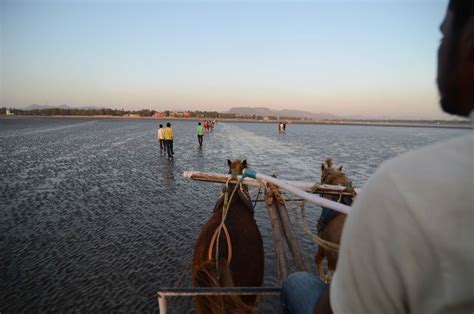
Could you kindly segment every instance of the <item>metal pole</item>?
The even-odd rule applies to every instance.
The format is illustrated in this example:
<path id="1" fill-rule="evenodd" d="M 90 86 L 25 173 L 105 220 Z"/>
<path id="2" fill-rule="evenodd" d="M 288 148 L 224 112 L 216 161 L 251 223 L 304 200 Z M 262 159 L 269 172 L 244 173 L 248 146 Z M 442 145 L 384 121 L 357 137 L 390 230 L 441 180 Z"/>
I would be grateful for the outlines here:
<path id="1" fill-rule="evenodd" d="M 275 185 L 307 200 L 320 206 L 329 208 L 340 212 L 345 214 L 349 214 L 351 210 L 351 207 L 337 202 L 332 201 L 304 191 L 283 181 L 270 176 L 258 173 L 254 169 L 247 168 L 242 171 L 244 176 L 269 182 Z"/>
<path id="2" fill-rule="evenodd" d="M 163 293 L 158 292 L 158 297 L 159 309 L 159 313 L 162 314 L 166 314 L 167 308 L 166 300 L 165 295 L 161 294 Z"/>
<path id="3" fill-rule="evenodd" d="M 276 295 L 280 294 L 281 289 L 278 287 L 217 287 L 213 288 L 207 287 L 196 287 L 194 288 L 163 288 L 159 289 L 158 293 L 158 297 L 171 296 L 188 296 L 211 295 Z"/>
<path id="4" fill-rule="evenodd" d="M 166 301 L 165 297 L 168 296 L 179 297 L 188 296 L 215 295 L 213 296 L 221 295 L 219 296 L 228 295 L 279 295 L 281 292 L 281 288 L 277 287 L 212 287 L 214 288 L 206 287 L 196 287 L 192 288 L 160 288 L 157 292 L 159 307 L 160 314 L 165 314 L 167 309 Z"/>

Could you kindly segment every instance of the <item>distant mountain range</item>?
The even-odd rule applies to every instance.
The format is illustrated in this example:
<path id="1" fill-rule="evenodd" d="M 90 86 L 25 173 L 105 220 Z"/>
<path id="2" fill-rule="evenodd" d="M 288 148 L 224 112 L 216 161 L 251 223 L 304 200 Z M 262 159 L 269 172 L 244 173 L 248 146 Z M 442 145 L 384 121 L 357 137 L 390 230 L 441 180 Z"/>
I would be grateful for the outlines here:
<path id="1" fill-rule="evenodd" d="M 250 116 L 256 115 L 259 116 L 291 117 L 319 120 L 392 120 L 438 120 L 433 118 L 424 118 L 412 115 L 400 115 L 396 116 L 386 115 L 336 115 L 328 113 L 319 113 L 297 110 L 274 110 L 264 107 L 232 107 L 227 113 Z"/>
<path id="2" fill-rule="evenodd" d="M 316 113 L 305 111 L 283 109 L 285 110 L 274 110 L 264 107 L 232 107 L 227 113 L 250 116 L 252 115 L 265 116 L 288 117 L 294 117 L 314 119 L 341 119 L 342 117 L 335 115 L 327 113 Z"/>

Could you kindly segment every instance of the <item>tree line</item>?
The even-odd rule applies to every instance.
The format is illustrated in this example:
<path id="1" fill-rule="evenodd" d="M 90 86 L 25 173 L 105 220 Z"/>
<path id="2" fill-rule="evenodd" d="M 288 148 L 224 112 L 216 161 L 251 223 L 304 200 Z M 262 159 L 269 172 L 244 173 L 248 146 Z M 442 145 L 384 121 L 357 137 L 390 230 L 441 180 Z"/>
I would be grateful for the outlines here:
<path id="1" fill-rule="evenodd" d="M 138 115 L 144 117 L 152 117 L 158 111 L 149 109 L 133 110 L 98 108 L 55 108 L 33 109 L 28 110 L 24 109 L 2 107 L 0 110 L 0 115 L 5 115 L 7 110 L 8 110 L 15 115 L 49 116 L 115 116 Z M 189 111 L 189 116 L 193 117 L 219 118 L 219 113 L 216 111 Z M 174 115 L 173 111 L 166 110 L 163 113 L 165 117 L 170 117 Z"/>
<path id="2" fill-rule="evenodd" d="M 0 110 L 0 115 L 6 115 L 6 111 L 8 110 L 15 115 L 42 116 L 113 116 L 117 117 L 131 115 L 138 115 L 142 117 L 153 117 L 158 111 L 148 109 L 134 110 L 99 108 L 55 108 L 33 109 L 21 109 L 2 107 Z M 196 110 L 194 111 L 185 111 L 188 113 L 190 118 L 197 118 L 218 119 L 216 118 L 227 119 L 272 120 L 272 121 L 283 120 L 301 120 L 301 118 L 293 117 L 283 117 L 254 115 L 241 115 L 233 113 L 220 113 L 216 111 L 204 111 Z M 183 117 L 183 112 L 176 112 L 167 110 L 162 112 L 163 117 Z"/>

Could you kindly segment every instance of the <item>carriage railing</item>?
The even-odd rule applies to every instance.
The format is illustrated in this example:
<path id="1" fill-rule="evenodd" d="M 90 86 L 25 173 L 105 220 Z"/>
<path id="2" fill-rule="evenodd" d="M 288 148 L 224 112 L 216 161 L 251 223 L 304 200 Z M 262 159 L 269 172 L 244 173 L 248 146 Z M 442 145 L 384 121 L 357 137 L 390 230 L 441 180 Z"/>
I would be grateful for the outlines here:
<path id="1" fill-rule="evenodd" d="M 166 313 L 167 309 L 167 302 L 166 297 L 184 297 L 197 296 L 208 295 L 212 296 L 235 295 L 279 295 L 282 289 L 278 287 L 231 287 L 209 288 L 205 288 L 163 288 L 158 290 L 157 295 L 158 302 L 159 306 L 159 312 L 162 314 Z"/>
<path id="2" fill-rule="evenodd" d="M 317 191 L 314 190 L 315 184 L 302 182 L 277 179 L 274 177 L 258 173 L 252 169 L 246 168 L 244 171 L 244 177 L 240 176 L 238 180 L 247 185 L 261 186 L 262 183 L 258 180 L 271 183 L 287 191 L 300 197 L 305 200 L 337 211 L 348 215 L 352 207 L 312 194 L 315 192 L 326 194 L 353 195 L 353 191 L 348 192 L 347 187 L 330 185 L 319 185 Z M 225 182 L 230 179 L 230 175 L 226 175 L 215 173 L 207 173 L 191 171 L 186 171 L 182 174 L 185 178 L 200 181 Z M 237 179 L 231 179 L 231 183 L 237 182 Z M 311 194 L 307 192 L 311 190 Z"/>
<path id="3" fill-rule="evenodd" d="M 316 184 L 313 182 L 308 182 L 285 180 L 279 180 L 281 181 L 305 191 L 309 192 L 326 194 L 343 195 L 353 195 L 354 192 L 348 191 L 347 187 L 338 185 L 320 184 Z M 201 181 L 205 182 L 226 183 L 230 179 L 229 183 L 235 184 L 239 182 L 241 176 L 238 176 L 238 179 L 231 179 L 229 174 L 224 174 L 211 172 L 189 171 L 183 171 L 183 177 L 189 180 Z M 245 177 L 242 182 L 245 185 L 261 187 L 263 183 L 251 178 Z M 355 192 L 358 193 L 359 189 L 354 187 Z"/>

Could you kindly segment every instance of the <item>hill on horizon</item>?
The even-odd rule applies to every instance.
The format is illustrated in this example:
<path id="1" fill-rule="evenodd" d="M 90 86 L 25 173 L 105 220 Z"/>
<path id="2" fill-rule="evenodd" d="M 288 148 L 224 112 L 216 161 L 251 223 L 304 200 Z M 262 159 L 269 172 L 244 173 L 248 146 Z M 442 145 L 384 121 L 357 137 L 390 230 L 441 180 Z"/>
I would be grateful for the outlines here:
<path id="1" fill-rule="evenodd" d="M 428 118 L 412 115 L 377 115 L 337 115 L 329 113 L 317 113 L 299 110 L 290 110 L 286 109 L 280 110 L 273 110 L 266 107 L 233 107 L 225 113 L 228 113 L 251 116 L 253 115 L 264 116 L 289 117 L 304 118 L 318 120 L 398 120 L 417 121 L 424 120 L 431 121 L 444 120 L 448 121 L 455 120 L 467 120 L 460 117 L 454 117 L 450 119 L 444 119 Z"/>
<path id="2" fill-rule="evenodd" d="M 315 113 L 306 111 L 285 109 L 281 110 L 273 110 L 266 107 L 232 107 L 227 113 L 237 114 L 242 115 L 253 115 L 266 116 L 287 117 L 306 118 L 315 119 L 341 119 L 342 117 L 333 114 L 325 113 Z"/>

